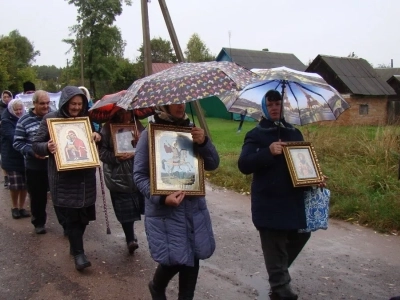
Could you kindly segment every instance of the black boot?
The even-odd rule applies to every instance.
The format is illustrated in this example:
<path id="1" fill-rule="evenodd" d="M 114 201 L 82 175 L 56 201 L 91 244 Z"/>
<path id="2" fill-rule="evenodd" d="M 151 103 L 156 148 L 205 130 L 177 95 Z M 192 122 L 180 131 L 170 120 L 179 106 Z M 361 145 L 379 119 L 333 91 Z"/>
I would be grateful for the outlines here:
<path id="1" fill-rule="evenodd" d="M 83 253 L 81 253 L 74 256 L 74 258 L 75 266 L 76 270 L 81 271 L 86 268 L 91 266 L 91 262 L 87 260 L 87 258 L 85 254 Z"/>
<path id="2" fill-rule="evenodd" d="M 166 296 L 165 295 L 165 290 L 163 291 L 158 291 L 155 289 L 153 281 L 150 281 L 148 285 L 150 293 L 152 297 L 152 300 L 167 300 Z"/>
<path id="3" fill-rule="evenodd" d="M 19 219 L 21 216 L 18 208 L 12 208 L 11 210 L 12 214 L 12 218 L 17 219 Z"/>
<path id="4" fill-rule="evenodd" d="M 67 228 L 69 232 L 68 239 L 69 237 L 70 247 L 70 254 L 74 255 L 75 268 L 79 271 L 91 266 L 90 260 L 89 262 L 84 252 L 83 243 L 83 234 L 85 227 L 81 226 L 72 226 L 68 228 Z"/>
<path id="5" fill-rule="evenodd" d="M 298 299 L 298 295 L 293 292 L 289 284 L 285 284 L 285 285 L 272 288 L 270 295 L 269 295 L 271 300 L 296 300 Z"/>

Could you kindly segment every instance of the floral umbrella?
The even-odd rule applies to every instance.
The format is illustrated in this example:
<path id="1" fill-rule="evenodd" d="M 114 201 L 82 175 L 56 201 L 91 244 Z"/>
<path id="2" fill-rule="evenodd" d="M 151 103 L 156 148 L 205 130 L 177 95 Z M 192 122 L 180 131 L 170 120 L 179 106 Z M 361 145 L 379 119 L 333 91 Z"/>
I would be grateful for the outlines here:
<path id="1" fill-rule="evenodd" d="M 247 109 L 248 115 L 255 119 L 260 119 L 262 115 L 261 110 L 261 101 L 268 90 L 273 89 L 277 90 L 283 94 L 283 115 L 286 121 L 292 124 L 298 125 L 302 125 L 314 122 L 329 120 L 336 120 L 340 114 L 350 107 L 337 90 L 328 84 L 320 75 L 313 73 L 302 72 L 284 67 L 279 68 L 265 69 L 259 69 L 254 71 L 263 79 L 260 82 L 249 85 L 244 89 L 236 100 L 227 105 L 228 111 L 239 113 Z"/>
<path id="2" fill-rule="evenodd" d="M 131 85 L 122 99 L 117 102 L 117 106 L 126 109 L 131 105 L 134 109 L 138 109 L 146 107 L 153 107 L 157 105 L 164 105 L 184 103 L 213 96 L 217 96 L 221 100 L 229 102 L 238 97 L 238 91 L 242 90 L 245 86 L 260 80 L 258 75 L 232 62 L 215 62 L 187 63 L 180 63 L 173 67 L 138 80 Z"/>
<path id="3" fill-rule="evenodd" d="M 115 104 L 126 94 L 126 89 L 117 93 L 106 95 L 101 99 L 97 101 L 89 110 L 89 115 L 92 121 L 96 122 L 101 123 L 105 122 L 111 119 L 114 114 L 115 113 L 122 108 Z M 135 109 L 134 112 L 135 116 L 139 119 L 145 118 L 154 114 L 154 108 L 145 108 L 141 109 Z"/>

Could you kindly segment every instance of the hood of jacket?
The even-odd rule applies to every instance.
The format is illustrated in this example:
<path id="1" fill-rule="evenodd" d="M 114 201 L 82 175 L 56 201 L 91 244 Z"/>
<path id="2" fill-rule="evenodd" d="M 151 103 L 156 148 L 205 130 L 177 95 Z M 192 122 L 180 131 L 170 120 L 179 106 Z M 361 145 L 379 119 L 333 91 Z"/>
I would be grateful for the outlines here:
<path id="1" fill-rule="evenodd" d="M 79 117 L 87 115 L 88 109 L 88 100 L 84 93 L 83 94 L 82 90 L 77 87 L 73 86 L 66 86 L 62 91 L 59 102 L 59 113 L 64 117 L 70 117 L 68 110 L 67 104 L 69 100 L 71 100 L 74 96 L 79 95 L 81 95 L 83 100 L 83 105 L 81 113 L 80 112 Z"/>

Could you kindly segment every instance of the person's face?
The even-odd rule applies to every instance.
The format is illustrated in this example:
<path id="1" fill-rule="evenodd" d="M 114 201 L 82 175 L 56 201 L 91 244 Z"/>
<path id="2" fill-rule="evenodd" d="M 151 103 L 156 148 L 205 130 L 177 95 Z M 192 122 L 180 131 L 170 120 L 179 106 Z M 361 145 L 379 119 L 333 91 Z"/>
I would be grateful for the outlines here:
<path id="1" fill-rule="evenodd" d="M 15 105 L 13 108 L 15 114 L 18 118 L 22 116 L 24 112 L 24 109 L 22 105 Z"/>
<path id="2" fill-rule="evenodd" d="M 5 104 L 7 104 L 12 100 L 10 96 L 6 93 L 4 93 L 2 99 Z"/>
<path id="3" fill-rule="evenodd" d="M 176 118 L 181 119 L 185 116 L 185 104 L 183 103 L 181 104 L 173 104 L 169 105 L 169 111 L 170 115 Z"/>
<path id="4" fill-rule="evenodd" d="M 34 105 L 34 110 L 36 115 L 39 116 L 43 116 L 49 112 L 49 108 L 50 100 L 49 96 L 47 94 L 43 94 L 42 96 L 41 94 Z"/>
<path id="5" fill-rule="evenodd" d="M 80 95 L 76 95 L 69 100 L 67 106 L 68 104 L 68 114 L 72 117 L 77 117 L 82 110 L 83 106 L 83 100 L 81 96 Z"/>
<path id="6" fill-rule="evenodd" d="M 281 109 L 282 101 L 280 100 L 278 101 L 267 101 L 267 107 L 268 113 L 272 120 L 274 121 L 278 121 L 280 118 Z"/>
<path id="7" fill-rule="evenodd" d="M 77 136 L 73 133 L 69 133 L 68 136 L 71 141 L 73 141 L 76 137 Z"/>

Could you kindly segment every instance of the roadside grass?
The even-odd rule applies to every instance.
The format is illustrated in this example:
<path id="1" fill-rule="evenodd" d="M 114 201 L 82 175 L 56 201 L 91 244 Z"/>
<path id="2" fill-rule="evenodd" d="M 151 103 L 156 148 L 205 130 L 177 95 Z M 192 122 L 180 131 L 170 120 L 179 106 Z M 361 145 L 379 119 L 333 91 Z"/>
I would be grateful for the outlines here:
<path id="1" fill-rule="evenodd" d="M 331 197 L 330 216 L 370 227 L 382 232 L 388 232 L 397 233 L 400 229 L 400 183 L 398 179 L 398 173 L 400 146 L 400 128 L 393 126 L 337 126 L 332 122 L 321 125 L 315 124 L 299 127 L 304 136 L 305 140 L 313 143 L 320 162 L 323 173 L 329 177 L 328 187 L 331 191 Z M 256 126 L 257 122 L 244 122 L 241 134 L 236 133 L 239 122 L 213 118 L 206 118 L 212 137 L 221 159 L 220 166 L 216 171 L 206 172 L 206 176 L 212 184 L 244 193 L 250 192 L 251 175 L 242 175 L 237 168 L 237 162 L 246 132 Z"/>

